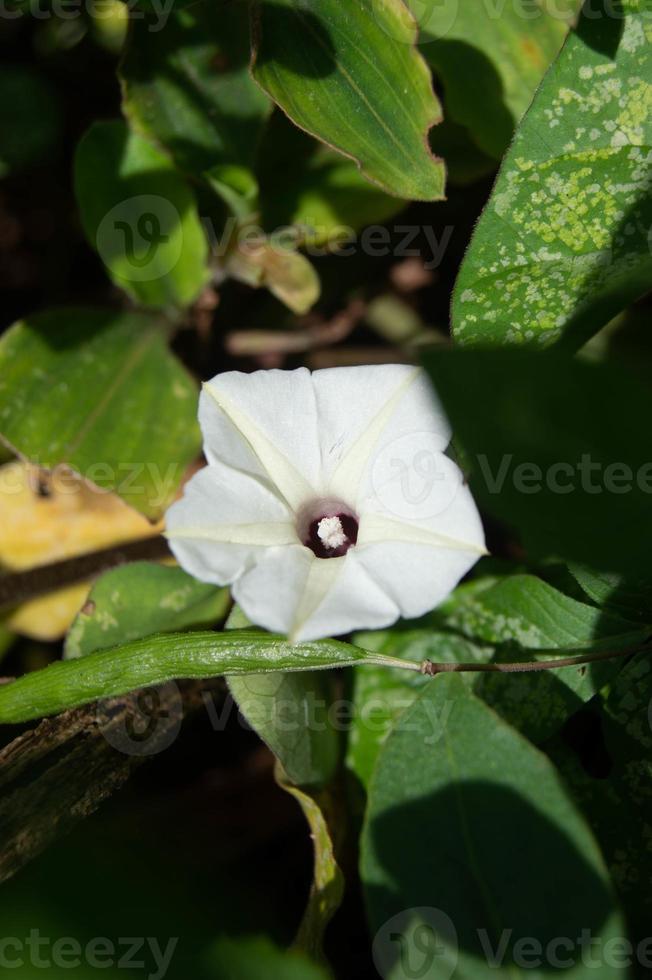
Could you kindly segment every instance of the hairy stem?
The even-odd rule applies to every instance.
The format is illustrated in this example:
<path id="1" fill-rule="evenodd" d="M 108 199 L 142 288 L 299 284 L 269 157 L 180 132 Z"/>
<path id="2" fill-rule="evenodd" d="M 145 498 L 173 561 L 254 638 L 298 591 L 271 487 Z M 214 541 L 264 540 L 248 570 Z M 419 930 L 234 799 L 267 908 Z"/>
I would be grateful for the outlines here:
<path id="1" fill-rule="evenodd" d="M 444 663 L 434 663 L 428 660 L 423 662 L 420 669 L 422 674 L 429 676 L 434 676 L 440 673 L 451 672 L 485 672 L 518 673 L 542 671 L 564 667 L 580 666 L 586 664 L 622 657 L 629 656 L 646 648 L 640 645 L 635 647 L 626 648 L 620 651 L 607 651 L 589 654 L 542 661 L 499 663 L 448 662 Z"/>

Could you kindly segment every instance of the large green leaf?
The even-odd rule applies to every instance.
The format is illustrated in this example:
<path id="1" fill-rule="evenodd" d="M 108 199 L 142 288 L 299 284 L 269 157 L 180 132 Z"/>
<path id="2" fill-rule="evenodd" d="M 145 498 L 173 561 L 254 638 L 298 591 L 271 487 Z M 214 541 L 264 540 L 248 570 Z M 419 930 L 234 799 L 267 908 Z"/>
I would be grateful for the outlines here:
<path id="1" fill-rule="evenodd" d="M 151 315 L 79 309 L 62 310 L 35 315 L 13 326 L 0 340 L 0 437 L 22 456 L 47 469 L 64 463 L 101 488 L 114 490 L 132 505 L 153 519 L 158 516 L 173 496 L 187 466 L 200 450 L 200 436 L 196 420 L 197 386 L 168 349 L 165 328 Z"/>
<path id="2" fill-rule="evenodd" d="M 25 721 L 56 713 L 97 699 L 124 694 L 142 687 L 158 685 L 173 679 L 195 679 L 227 674 L 264 673 L 270 671 L 306 671 L 367 664 L 374 665 L 401 666 L 398 661 L 361 650 L 348 644 L 331 640 L 294 645 L 283 638 L 258 631 L 234 630 L 221 633 L 207 632 L 173 633 L 152 636 L 70 660 L 56 662 L 44 669 L 28 674 L 0 687 L 0 724 Z"/>
<path id="3" fill-rule="evenodd" d="M 167 156 L 119 121 L 94 123 L 78 144 L 75 159 L 75 191 L 85 232 L 91 244 L 96 248 L 114 281 L 143 304 L 161 308 L 186 306 L 194 300 L 207 280 L 208 245 L 198 214 L 194 196 Z"/>
<path id="4" fill-rule="evenodd" d="M 457 282 L 453 306 L 453 326 L 456 339 L 463 344 L 549 344 L 563 337 L 576 346 L 649 288 L 652 265 L 648 236 L 652 221 L 650 154 L 652 129 L 652 38 L 647 0 L 623 0 L 616 17 L 611 14 L 611 0 L 591 4 L 541 86 L 505 160 L 488 207 L 480 221 Z"/>
<path id="5" fill-rule="evenodd" d="M 441 611 L 446 617 L 447 624 L 475 639 L 491 644 L 512 643 L 526 649 L 547 650 L 622 649 L 645 638 L 650 629 L 605 613 L 594 606 L 579 602 L 565 595 L 534 575 L 514 575 L 505 578 L 485 589 L 477 590 L 459 589 Z"/>
<path id="6" fill-rule="evenodd" d="M 603 861 L 591 834 L 549 761 L 470 692 L 457 674 L 437 677 L 400 719 L 381 752 L 372 783 L 362 846 L 362 872 L 372 929 L 375 933 L 374 956 L 382 975 L 396 980 L 419 973 L 422 978 L 467 977 L 477 980 L 548 975 L 565 962 L 564 975 L 574 979 L 594 976 L 579 939 L 587 930 L 598 945 L 624 935 L 622 919 L 616 909 Z M 614 980 L 629 975 L 617 965 L 604 974 Z"/>
<path id="7" fill-rule="evenodd" d="M 559 51 L 567 31 L 567 23 L 557 13 L 554 17 L 543 5 L 535 12 L 528 0 L 519 0 L 499 6 L 487 3 L 461 4 L 456 0 L 409 0 L 421 27 L 420 49 L 444 86 L 446 115 L 467 128 L 478 148 L 500 160 L 510 141 L 514 128 L 526 110 L 546 70 Z"/>
<path id="8" fill-rule="evenodd" d="M 228 590 L 201 583 L 179 568 L 163 566 L 148 562 L 134 562 L 107 572 L 94 584 L 84 605 L 72 624 L 65 643 L 65 657 L 71 659 L 157 633 L 178 632 L 189 628 L 212 627 L 224 618 L 230 601 Z"/>
<path id="9" fill-rule="evenodd" d="M 605 648 L 616 651 L 646 640 L 650 629 L 603 614 L 598 608 L 571 599 L 534 576 L 514 575 L 497 581 L 481 579 L 459 587 L 447 602 L 423 622 L 407 629 L 402 625 L 389 630 L 358 634 L 354 641 L 365 649 L 411 661 L 486 663 L 536 661 L 543 650 L 545 660 L 555 651 Z M 620 658 L 586 665 L 528 673 L 463 673 L 463 680 L 502 717 L 533 741 L 540 744 L 561 728 L 568 718 L 618 674 L 624 662 Z M 414 700 L 427 681 L 417 673 L 371 669 L 354 673 L 354 715 L 348 743 L 347 761 L 363 784 L 367 787 L 381 746 L 398 717 Z M 442 627 L 461 631 L 465 636 L 442 631 Z"/>
<path id="10" fill-rule="evenodd" d="M 355 671 L 352 679 L 353 715 L 347 746 L 347 764 L 367 789 L 378 755 L 389 733 L 399 717 L 412 703 L 430 680 L 415 672 L 369 668 L 364 671 Z M 488 647 L 483 648 L 462 637 L 439 631 L 430 626 L 419 628 L 396 628 L 356 635 L 355 642 L 364 648 L 404 660 L 443 662 L 490 662 L 494 651 Z M 472 684 L 475 675 L 469 674 L 460 675 L 467 684 Z"/>
<path id="11" fill-rule="evenodd" d="M 425 360 L 465 454 L 472 488 L 479 503 L 508 526 L 517 529 L 532 556 L 556 556 L 616 572 L 647 568 L 652 527 L 652 473 L 648 440 L 641 437 L 636 423 L 652 416 L 652 392 L 639 378 L 615 364 L 590 364 L 553 352 L 452 350 L 433 353 Z"/>
<path id="12" fill-rule="evenodd" d="M 608 572 L 598 572 L 584 565 L 571 563 L 569 570 L 585 593 L 599 606 L 608 611 L 635 621 L 647 623 L 652 622 L 652 576 L 645 574 L 629 577 Z"/>
<path id="13" fill-rule="evenodd" d="M 297 674 L 274 672 L 269 674 L 228 677 L 229 687 L 243 716 L 280 761 L 289 780 L 298 786 L 324 785 L 335 775 L 340 758 L 340 736 L 333 726 L 330 711 L 333 700 L 332 682 L 327 674 L 311 672 Z"/>
<path id="14" fill-rule="evenodd" d="M 651 628 L 604 613 L 598 608 L 572 599 L 536 577 L 529 575 L 512 575 L 482 589 L 462 585 L 439 611 L 449 627 L 459 629 L 474 640 L 495 645 L 497 649 L 491 659 L 499 663 L 540 659 L 529 651 L 549 651 L 542 656 L 547 660 L 552 652 L 595 651 L 623 651 L 646 641 Z M 615 657 L 586 665 L 549 669 L 542 673 L 485 673 L 474 676 L 473 691 L 531 741 L 540 744 L 560 729 L 567 719 L 622 671 L 623 659 Z"/>
<path id="15" fill-rule="evenodd" d="M 430 128 L 441 119 L 441 108 L 433 92 L 429 70 L 415 46 L 417 27 L 401 0 L 358 0 L 354 3 L 343 3 L 339 0 L 256 0 L 253 25 L 254 43 L 253 77 L 297 125 L 358 162 L 363 174 L 390 194 L 407 199 L 439 200 L 443 195 L 445 175 L 443 163 L 432 156 L 427 139 Z"/>
<path id="16" fill-rule="evenodd" d="M 132 125 L 146 136 L 152 137 L 169 150 L 180 167 L 197 175 L 220 165 L 252 166 L 263 125 L 272 104 L 251 78 L 248 70 L 249 54 L 249 37 L 246 5 L 236 0 L 232 3 L 201 1 L 186 9 L 173 9 L 162 30 L 152 31 L 153 16 L 134 20 L 120 73 L 123 85 L 123 108 Z"/>

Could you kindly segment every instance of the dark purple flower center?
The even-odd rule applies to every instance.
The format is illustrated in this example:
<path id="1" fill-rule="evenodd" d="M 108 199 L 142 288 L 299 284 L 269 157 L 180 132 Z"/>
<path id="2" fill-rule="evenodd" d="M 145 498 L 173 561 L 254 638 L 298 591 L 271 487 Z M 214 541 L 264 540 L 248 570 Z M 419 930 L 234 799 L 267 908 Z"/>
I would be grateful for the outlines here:
<path id="1" fill-rule="evenodd" d="M 312 550 L 318 558 L 331 558 L 344 556 L 351 546 L 356 544 L 358 536 L 358 520 L 353 516 L 345 512 L 324 514 L 312 520 L 308 526 L 306 538 L 303 543 Z"/>

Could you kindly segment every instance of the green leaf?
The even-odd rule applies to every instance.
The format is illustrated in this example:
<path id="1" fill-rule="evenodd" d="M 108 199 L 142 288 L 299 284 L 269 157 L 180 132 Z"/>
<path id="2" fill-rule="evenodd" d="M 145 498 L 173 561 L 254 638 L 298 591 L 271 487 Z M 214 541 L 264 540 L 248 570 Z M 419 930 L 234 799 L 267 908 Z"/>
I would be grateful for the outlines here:
<path id="1" fill-rule="evenodd" d="M 486 707 L 455 674 L 437 677 L 400 719 L 381 752 L 372 783 L 362 846 L 361 868 L 372 931 L 376 964 L 384 976 L 406 977 L 417 967 L 424 978 L 460 976 L 482 978 L 531 976 L 535 965 L 553 971 L 554 943 L 561 937 L 573 937 L 563 948 L 566 975 L 574 979 L 593 976 L 578 939 L 586 929 L 600 944 L 624 935 L 624 924 L 615 906 L 604 864 L 589 828 L 576 809 L 549 760 Z M 623 967 L 608 970 L 612 980 L 629 975 Z"/>
<path id="2" fill-rule="evenodd" d="M 97 250 L 114 282 L 143 304 L 160 308 L 186 306 L 194 300 L 207 280 L 208 245 L 199 217 L 192 192 L 164 154 L 120 121 L 94 123 L 79 143 L 75 157 L 75 191 L 85 232 L 89 241 Z"/>
<path id="3" fill-rule="evenodd" d="M 652 622 L 652 581 L 649 575 L 625 576 L 603 571 L 598 572 L 584 565 L 570 563 L 569 570 L 588 597 L 608 611 L 635 621 L 647 623 Z"/>
<path id="4" fill-rule="evenodd" d="M 290 225 L 296 227 L 298 242 L 305 240 L 317 249 L 325 243 L 334 251 L 345 230 L 357 231 L 371 224 L 383 223 L 404 208 L 403 202 L 384 193 L 364 178 L 355 163 L 320 145 L 308 135 L 291 124 L 285 115 L 277 111 L 270 120 L 261 147 L 257 168 L 260 184 L 260 199 L 263 225 L 270 232 Z"/>
<path id="5" fill-rule="evenodd" d="M 311 672 L 293 674 L 276 672 L 260 675 L 228 676 L 229 687 L 242 715 L 280 761 L 289 780 L 299 787 L 326 785 L 336 773 L 340 758 L 340 735 L 332 723 L 332 717 L 329 713 L 333 700 L 332 683 L 327 675 Z"/>
<path id="6" fill-rule="evenodd" d="M 171 500 L 188 464 L 198 455 L 201 442 L 196 420 L 197 386 L 168 349 L 164 327 L 154 316 L 81 309 L 64 309 L 32 316 L 10 328 L 0 340 L 0 436 L 11 448 L 35 464 L 50 469 L 64 463 L 100 488 L 113 490 L 148 517 L 156 518 Z"/>
<path id="7" fill-rule="evenodd" d="M 602 612 L 594 606 L 579 602 L 565 595 L 534 575 L 514 575 L 502 579 L 498 583 L 480 591 L 459 589 L 439 611 L 445 617 L 447 625 L 483 642 L 492 644 L 513 643 L 525 649 L 571 651 L 608 649 L 613 650 L 623 649 L 645 638 L 649 631 L 636 624 Z"/>
<path id="8" fill-rule="evenodd" d="M 431 155 L 427 140 L 429 129 L 441 119 L 441 108 L 434 94 L 428 68 L 416 48 L 416 25 L 400 0 L 366 0 L 344 4 L 339 0 L 257 0 L 253 14 L 254 54 L 252 70 L 255 79 L 295 124 L 356 161 L 364 175 L 390 194 L 407 199 L 434 200 L 443 198 L 445 175 L 443 164 Z"/>
<path id="9" fill-rule="evenodd" d="M 369 668 L 364 671 L 355 671 L 353 677 L 353 719 L 347 745 L 347 764 L 367 790 L 381 748 L 398 718 L 413 702 L 430 680 L 417 672 Z M 493 652 L 491 648 L 482 648 L 461 637 L 437 631 L 431 627 L 405 629 L 396 627 L 388 630 L 356 635 L 355 642 L 366 649 L 402 659 L 422 662 L 427 659 L 437 662 L 491 662 Z M 475 675 L 469 674 L 460 675 L 466 684 L 472 684 Z"/>
<path id="10" fill-rule="evenodd" d="M 616 572 L 646 568 L 649 563 L 649 542 L 652 530 L 652 471 L 646 439 L 642 440 L 633 421 L 652 417 L 652 392 L 636 377 L 615 364 L 589 364 L 551 352 L 454 350 L 433 352 L 425 361 L 465 454 L 474 496 L 484 509 L 518 531 L 531 556 L 546 558 L 554 555 Z"/>
<path id="11" fill-rule="evenodd" d="M 212 976 L 233 980 L 250 980 L 255 977 L 268 977 L 277 980 L 328 980 L 329 975 L 324 969 L 296 951 L 282 951 L 265 938 L 231 939 L 224 938 L 219 940 L 209 952 L 205 959 Z"/>
<path id="12" fill-rule="evenodd" d="M 177 633 L 151 636 L 74 659 L 56 662 L 44 669 L 28 674 L 0 687 L 0 724 L 15 723 L 54 714 L 99 699 L 131 692 L 142 687 L 158 685 L 174 679 L 195 679 L 227 674 L 265 673 L 271 671 L 306 671 L 367 664 L 397 666 L 397 661 L 363 651 L 348 644 L 331 640 L 295 645 L 280 637 L 250 630 L 233 630 L 222 633 L 205 632 Z"/>
<path id="13" fill-rule="evenodd" d="M 489 204 L 479 223 L 457 281 L 453 305 L 453 323 L 455 339 L 464 344 L 549 344 L 563 337 L 572 345 L 579 345 L 649 287 L 652 265 L 648 236 L 652 220 L 649 159 L 652 130 L 652 49 L 646 0 L 624 0 L 617 16 L 612 15 L 610 0 L 590 5 L 543 83 L 508 152 Z"/>
<path id="14" fill-rule="evenodd" d="M 567 741 L 556 740 L 550 747 L 552 756 L 595 831 L 606 858 L 615 888 L 627 914 L 632 942 L 647 942 L 652 905 L 649 883 L 652 872 L 652 825 L 649 818 L 652 781 L 650 710 L 652 699 L 652 663 L 649 650 L 635 657 L 622 671 L 608 692 L 603 693 L 590 715 L 579 716 L 586 726 L 591 719 L 594 724 L 586 729 L 576 758 Z M 602 734 L 606 751 L 603 758 L 598 756 Z"/>
<path id="15" fill-rule="evenodd" d="M 134 20 L 120 73 L 123 86 L 123 109 L 133 127 L 169 150 L 180 168 L 197 176 L 218 165 L 252 167 L 263 126 L 272 104 L 251 78 L 248 70 L 249 54 L 247 6 L 241 2 L 219 3 L 201 0 L 189 9 L 174 9 L 162 29 L 152 30 L 154 15 Z"/>
<path id="16" fill-rule="evenodd" d="M 163 566 L 147 562 L 136 562 L 111 570 L 103 575 L 95 582 L 82 609 L 74 621 L 66 638 L 64 656 L 69 659 L 82 656 L 156 633 L 175 632 L 187 629 L 213 626 L 224 618 L 229 604 L 228 590 L 201 583 L 179 568 Z"/>
<path id="17" fill-rule="evenodd" d="M 567 21 L 546 11 L 544 6 L 535 12 L 528 0 L 520 0 L 498 7 L 485 3 L 472 6 L 459 3 L 455 0 L 409 0 L 421 27 L 420 47 L 425 57 L 444 87 L 446 116 L 466 127 L 479 149 L 500 160 L 511 140 L 514 128 L 528 107 L 545 71 L 558 53 L 567 31 Z"/>
<path id="18" fill-rule="evenodd" d="M 448 602 L 438 610 L 449 627 L 458 629 L 475 640 L 494 644 L 497 648 L 491 659 L 498 663 L 551 659 L 551 652 L 612 651 L 625 650 L 646 641 L 651 629 L 603 613 L 595 607 L 570 598 L 532 575 L 512 575 L 484 589 L 459 587 Z M 550 669 L 540 673 L 487 673 L 474 676 L 473 690 L 503 718 L 531 741 L 539 745 L 555 734 L 574 713 L 614 679 L 623 668 L 623 659 L 616 658 L 585 665 Z M 530 651 L 544 652 L 542 656 L 533 656 Z"/>

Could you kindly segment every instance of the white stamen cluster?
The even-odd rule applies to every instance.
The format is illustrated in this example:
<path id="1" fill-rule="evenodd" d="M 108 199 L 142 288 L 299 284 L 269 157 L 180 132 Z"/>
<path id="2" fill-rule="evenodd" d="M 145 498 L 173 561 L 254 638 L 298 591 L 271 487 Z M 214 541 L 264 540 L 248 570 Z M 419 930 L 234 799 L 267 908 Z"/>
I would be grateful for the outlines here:
<path id="1" fill-rule="evenodd" d="M 340 518 L 336 516 L 322 518 L 317 527 L 317 534 L 324 547 L 330 549 L 335 549 L 340 547 L 346 543 L 347 537 L 344 531 Z"/>

